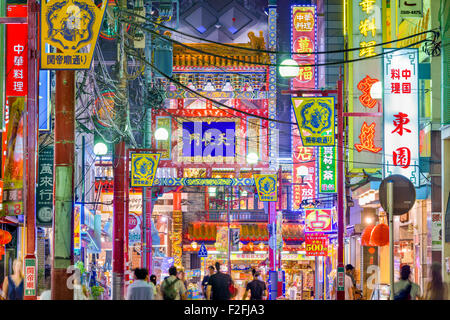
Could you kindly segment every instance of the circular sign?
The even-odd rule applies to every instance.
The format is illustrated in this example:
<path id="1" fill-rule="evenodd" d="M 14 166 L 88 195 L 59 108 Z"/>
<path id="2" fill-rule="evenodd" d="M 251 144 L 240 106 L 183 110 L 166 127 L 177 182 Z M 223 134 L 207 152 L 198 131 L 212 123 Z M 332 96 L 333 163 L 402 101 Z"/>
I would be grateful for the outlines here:
<path id="1" fill-rule="evenodd" d="M 129 213 L 129 231 L 131 231 L 135 229 L 139 223 L 138 217 L 134 214 L 133 213 Z"/>
<path id="2" fill-rule="evenodd" d="M 49 207 L 43 207 L 38 210 L 38 218 L 41 222 L 46 223 L 48 223 L 52 221 L 52 209 Z"/>
<path id="3" fill-rule="evenodd" d="M 379 195 L 380 203 L 385 212 L 390 213 L 387 207 L 387 184 L 389 180 L 393 182 L 393 215 L 401 215 L 406 213 L 410 211 L 414 204 L 416 199 L 416 193 L 415 188 L 411 181 L 402 175 L 392 175 L 384 179 L 383 179 L 379 188 Z"/>

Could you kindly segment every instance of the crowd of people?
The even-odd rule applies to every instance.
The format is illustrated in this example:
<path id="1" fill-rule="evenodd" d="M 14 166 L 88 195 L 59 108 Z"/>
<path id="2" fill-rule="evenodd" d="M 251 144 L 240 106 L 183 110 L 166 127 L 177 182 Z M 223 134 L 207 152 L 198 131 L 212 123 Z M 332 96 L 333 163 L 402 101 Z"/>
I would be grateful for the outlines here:
<path id="1" fill-rule="evenodd" d="M 134 281 L 128 286 L 126 300 L 187 300 L 187 287 L 188 287 L 184 271 L 173 266 L 168 269 L 168 275 L 158 284 L 156 275 L 149 275 L 147 269 L 139 268 L 134 269 Z M 201 283 L 201 289 L 204 300 L 229 300 L 233 299 L 252 300 L 266 300 L 268 292 L 266 284 L 261 278 L 261 273 L 253 268 L 252 273 L 252 280 L 247 283 L 242 297 L 238 296 L 238 291 L 230 275 L 222 272 L 220 263 L 216 262 L 215 266 L 209 266 L 208 271 Z M 449 300 L 449 294 L 448 285 L 442 280 L 442 268 L 441 264 L 434 262 L 430 268 L 429 280 L 426 284 L 423 295 L 419 285 L 410 280 L 411 270 L 409 265 L 403 265 L 400 270 L 400 279 L 394 283 L 394 300 Z M 13 261 L 12 274 L 5 276 L 0 292 L 0 298 L 8 300 L 24 300 L 24 286 L 23 263 L 19 258 Z M 357 300 L 362 298 L 362 292 L 356 286 L 354 267 L 350 264 L 345 267 L 345 279 L 344 284 L 346 300 Z M 74 283 L 77 296 L 77 300 L 89 299 L 89 294 L 80 283 Z M 50 277 L 46 277 L 46 290 L 41 295 L 40 300 L 51 300 Z M 97 275 L 91 272 L 90 282 L 96 281 Z M 109 293 L 103 295 L 100 299 L 109 299 Z M 332 290 L 332 299 L 335 299 L 336 290 Z M 337 285 L 335 280 L 334 287 Z"/>

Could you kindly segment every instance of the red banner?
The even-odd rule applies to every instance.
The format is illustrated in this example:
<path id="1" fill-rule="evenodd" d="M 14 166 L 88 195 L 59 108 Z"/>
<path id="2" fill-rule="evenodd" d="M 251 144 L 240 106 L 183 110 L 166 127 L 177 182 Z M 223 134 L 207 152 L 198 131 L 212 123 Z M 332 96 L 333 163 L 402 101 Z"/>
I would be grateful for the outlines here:
<path id="1" fill-rule="evenodd" d="M 318 233 L 306 233 L 305 238 L 306 256 L 327 256 L 328 254 L 328 236 L 324 234 Z"/>
<path id="2" fill-rule="evenodd" d="M 295 5 L 291 7 L 291 28 L 292 32 L 291 36 L 292 52 L 298 52 L 303 54 L 295 54 L 292 58 L 298 63 L 300 67 L 298 76 L 293 79 L 292 84 L 293 89 L 306 88 L 315 88 L 317 80 L 316 67 L 312 66 L 306 66 L 302 67 L 302 65 L 311 65 L 316 63 L 316 55 L 307 53 L 317 52 L 316 43 L 317 22 L 316 7 L 314 6 L 303 6 Z"/>
<path id="3" fill-rule="evenodd" d="M 27 46 L 28 28 L 27 24 L 8 24 L 6 27 L 6 87 L 5 91 L 7 96 L 27 96 L 27 72 L 28 68 L 27 63 Z M 27 17 L 27 5 L 8 5 L 7 10 L 7 17 Z"/>

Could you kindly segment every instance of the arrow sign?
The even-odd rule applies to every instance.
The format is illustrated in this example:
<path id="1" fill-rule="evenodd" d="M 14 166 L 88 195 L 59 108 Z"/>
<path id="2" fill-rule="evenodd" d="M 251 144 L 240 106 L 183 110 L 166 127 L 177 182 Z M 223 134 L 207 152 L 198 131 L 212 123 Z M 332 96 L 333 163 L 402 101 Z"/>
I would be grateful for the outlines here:
<path id="1" fill-rule="evenodd" d="M 209 255 L 208 254 L 207 250 L 204 244 L 203 242 L 198 253 L 198 256 L 201 258 L 205 258 Z"/>

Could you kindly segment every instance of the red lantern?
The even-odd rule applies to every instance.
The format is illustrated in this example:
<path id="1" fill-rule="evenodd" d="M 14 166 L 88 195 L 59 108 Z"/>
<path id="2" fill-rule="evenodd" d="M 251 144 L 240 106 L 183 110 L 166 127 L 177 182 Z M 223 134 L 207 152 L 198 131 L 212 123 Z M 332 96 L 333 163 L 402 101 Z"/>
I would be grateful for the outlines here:
<path id="1" fill-rule="evenodd" d="M 11 234 L 7 231 L 3 230 L 0 229 L 0 246 L 3 245 L 4 245 L 10 242 L 12 238 Z"/>
<path id="2" fill-rule="evenodd" d="M 389 226 L 383 223 L 380 223 L 374 227 L 371 233 L 370 241 L 373 245 L 380 246 L 385 246 L 389 244 Z"/>
<path id="3" fill-rule="evenodd" d="M 373 225 L 369 225 L 371 226 L 366 227 L 363 232 L 361 238 L 361 245 L 364 246 L 369 246 L 372 230 L 373 230 L 375 226 Z"/>

